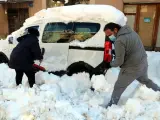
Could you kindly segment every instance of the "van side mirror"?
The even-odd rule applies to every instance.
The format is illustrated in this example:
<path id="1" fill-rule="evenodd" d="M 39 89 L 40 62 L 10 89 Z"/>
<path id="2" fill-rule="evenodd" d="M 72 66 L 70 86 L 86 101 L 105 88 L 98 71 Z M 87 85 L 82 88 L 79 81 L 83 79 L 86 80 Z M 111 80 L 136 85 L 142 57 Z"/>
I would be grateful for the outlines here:
<path id="1" fill-rule="evenodd" d="M 41 51 L 42 56 L 43 56 L 45 52 L 45 48 L 42 48 Z"/>

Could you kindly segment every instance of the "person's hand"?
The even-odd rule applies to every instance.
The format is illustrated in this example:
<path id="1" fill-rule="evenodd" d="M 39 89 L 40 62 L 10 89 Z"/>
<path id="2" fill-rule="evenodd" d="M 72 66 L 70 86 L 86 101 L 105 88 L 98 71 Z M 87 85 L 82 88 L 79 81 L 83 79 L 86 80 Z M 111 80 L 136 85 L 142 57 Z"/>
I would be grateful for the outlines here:
<path id="1" fill-rule="evenodd" d="M 105 66 L 107 69 L 111 68 L 110 62 L 106 62 L 105 65 Z"/>
<path id="2" fill-rule="evenodd" d="M 111 54 L 115 55 L 115 50 L 113 50 L 112 49 Z"/>

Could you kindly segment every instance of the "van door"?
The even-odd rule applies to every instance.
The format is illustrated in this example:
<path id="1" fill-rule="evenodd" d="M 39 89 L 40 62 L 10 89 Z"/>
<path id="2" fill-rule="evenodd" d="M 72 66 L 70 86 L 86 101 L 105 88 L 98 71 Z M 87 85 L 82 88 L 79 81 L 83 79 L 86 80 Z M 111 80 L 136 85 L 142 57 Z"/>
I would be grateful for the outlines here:
<path id="1" fill-rule="evenodd" d="M 104 39 L 105 37 L 103 31 L 102 33 L 103 29 L 99 23 L 89 22 L 73 22 L 74 25 L 73 29 L 74 33 L 71 38 L 70 41 L 76 40 L 77 42 L 77 44 L 70 44 L 69 48 L 68 63 L 69 66 L 74 63 L 79 61 L 83 61 L 88 64 L 92 66 L 92 67 L 96 67 L 103 61 L 104 51 L 104 44 L 105 40 Z M 83 45 L 86 47 L 81 47 L 78 45 Z M 101 48 L 100 46 L 101 44 Z"/>
<path id="2" fill-rule="evenodd" d="M 47 70 L 51 71 L 64 70 L 67 68 L 67 64 L 68 54 L 69 46 L 68 39 L 71 37 L 65 32 L 67 28 L 67 24 L 66 24 L 62 22 L 53 22 L 55 23 L 50 23 L 46 24 L 46 25 L 42 34 L 42 42 L 41 47 L 44 47 L 45 49 L 44 59 L 42 63 L 42 67 L 43 65 Z"/>

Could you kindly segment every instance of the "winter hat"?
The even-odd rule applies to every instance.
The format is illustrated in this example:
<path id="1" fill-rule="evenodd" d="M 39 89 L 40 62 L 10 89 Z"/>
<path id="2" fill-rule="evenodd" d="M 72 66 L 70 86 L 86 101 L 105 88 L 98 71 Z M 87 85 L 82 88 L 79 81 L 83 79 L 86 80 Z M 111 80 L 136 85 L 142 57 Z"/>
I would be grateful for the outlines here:
<path id="1" fill-rule="evenodd" d="M 31 34 L 32 34 L 38 37 L 39 35 L 39 31 L 37 29 L 33 28 L 28 28 L 28 33 Z"/>

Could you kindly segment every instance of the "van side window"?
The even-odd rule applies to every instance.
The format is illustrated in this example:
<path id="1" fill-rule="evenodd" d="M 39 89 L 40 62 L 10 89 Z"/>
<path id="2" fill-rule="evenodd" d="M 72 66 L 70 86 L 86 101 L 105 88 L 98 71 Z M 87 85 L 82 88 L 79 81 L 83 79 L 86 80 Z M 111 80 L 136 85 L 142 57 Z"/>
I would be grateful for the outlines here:
<path id="1" fill-rule="evenodd" d="M 45 43 L 68 43 L 75 40 L 80 40 L 78 41 L 83 42 L 92 37 L 100 30 L 100 24 L 98 23 L 81 22 L 71 22 L 67 24 L 60 22 L 56 23 L 48 23 L 45 27 L 42 38 L 42 42 Z"/>
<path id="2" fill-rule="evenodd" d="M 68 26 L 64 23 L 58 22 L 60 23 L 48 23 L 45 27 L 42 38 L 42 42 L 45 43 L 55 43 L 60 40 L 64 38 L 65 36 L 65 32 L 64 31 L 66 30 L 66 26 Z"/>
<path id="3" fill-rule="evenodd" d="M 100 29 L 100 24 L 98 23 L 89 23 L 85 22 L 87 23 L 81 22 L 83 23 L 77 22 L 75 22 L 74 25 L 74 30 L 75 32 L 73 37 L 75 37 L 72 39 L 78 40 L 82 42 L 85 41 L 90 38 L 94 36 Z"/>

